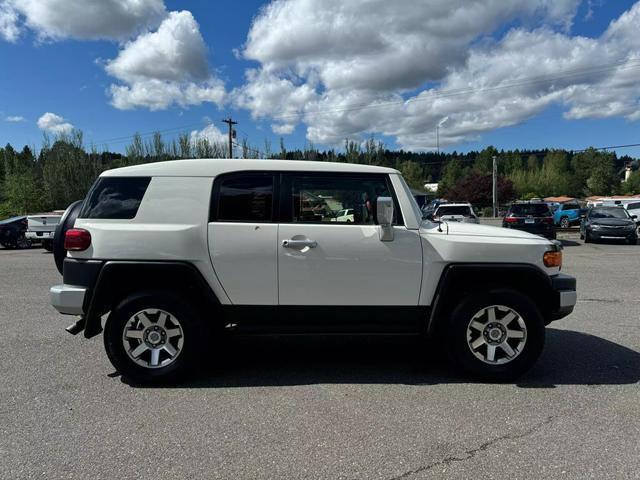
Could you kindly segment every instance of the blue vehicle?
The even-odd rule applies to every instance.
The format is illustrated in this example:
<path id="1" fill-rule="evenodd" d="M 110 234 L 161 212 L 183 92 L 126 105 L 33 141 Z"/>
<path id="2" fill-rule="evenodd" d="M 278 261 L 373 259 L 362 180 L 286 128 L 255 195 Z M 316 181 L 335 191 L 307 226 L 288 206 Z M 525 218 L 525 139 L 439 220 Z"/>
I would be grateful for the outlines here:
<path id="1" fill-rule="evenodd" d="M 560 204 L 554 212 L 553 217 L 554 224 L 562 228 L 569 228 L 570 226 L 579 224 L 581 220 L 581 208 L 579 203 L 575 202 L 565 202 L 567 203 Z"/>

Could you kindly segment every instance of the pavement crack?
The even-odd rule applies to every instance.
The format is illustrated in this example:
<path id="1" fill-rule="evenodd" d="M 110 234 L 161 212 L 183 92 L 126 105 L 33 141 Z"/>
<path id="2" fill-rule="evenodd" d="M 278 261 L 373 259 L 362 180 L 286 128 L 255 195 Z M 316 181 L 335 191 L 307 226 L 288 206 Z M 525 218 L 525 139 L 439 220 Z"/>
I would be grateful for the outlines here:
<path id="1" fill-rule="evenodd" d="M 453 463 L 467 461 L 473 458 L 480 453 L 489 449 L 495 445 L 505 441 L 519 440 L 527 437 L 535 433 L 555 420 L 555 416 L 549 416 L 543 421 L 535 425 L 523 432 L 516 434 L 506 434 L 487 441 L 477 447 L 465 451 L 459 455 L 449 456 L 435 462 L 405 472 L 397 476 L 391 478 L 388 480 L 398 480 L 410 477 L 410 476 L 430 470 L 439 466 L 446 467 Z"/>

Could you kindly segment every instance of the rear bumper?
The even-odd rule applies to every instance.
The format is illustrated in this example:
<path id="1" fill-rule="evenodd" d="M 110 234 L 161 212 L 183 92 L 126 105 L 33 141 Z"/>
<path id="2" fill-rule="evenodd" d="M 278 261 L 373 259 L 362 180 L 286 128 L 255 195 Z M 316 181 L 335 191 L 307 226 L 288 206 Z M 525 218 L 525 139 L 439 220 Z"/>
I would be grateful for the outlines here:
<path id="1" fill-rule="evenodd" d="M 71 315 L 84 315 L 83 306 L 87 290 L 85 287 L 63 284 L 61 285 L 57 285 L 50 288 L 50 300 L 52 305 L 59 313 Z"/>
<path id="2" fill-rule="evenodd" d="M 508 228 L 515 229 L 536 235 L 542 236 L 548 238 L 555 239 L 556 235 L 556 227 L 552 224 L 528 224 L 516 225 L 502 222 L 503 228 Z"/>
<path id="3" fill-rule="evenodd" d="M 576 283 L 576 278 L 563 274 L 558 274 L 552 277 L 551 276 L 552 287 L 555 296 L 554 303 L 554 307 L 551 313 L 551 320 L 556 320 L 564 317 L 570 314 L 573 310 L 577 302 Z"/>
<path id="4" fill-rule="evenodd" d="M 25 233 L 25 237 L 32 240 L 52 240 L 54 237 L 54 232 L 42 232 L 30 231 L 26 231 Z"/>
<path id="5" fill-rule="evenodd" d="M 103 265 L 102 261 L 65 258 L 63 269 L 63 284 L 54 286 L 50 288 L 50 299 L 52 306 L 62 314 L 79 315 L 83 315 L 87 313 L 87 306 L 90 302 L 92 291 L 96 282 L 97 277 Z"/>

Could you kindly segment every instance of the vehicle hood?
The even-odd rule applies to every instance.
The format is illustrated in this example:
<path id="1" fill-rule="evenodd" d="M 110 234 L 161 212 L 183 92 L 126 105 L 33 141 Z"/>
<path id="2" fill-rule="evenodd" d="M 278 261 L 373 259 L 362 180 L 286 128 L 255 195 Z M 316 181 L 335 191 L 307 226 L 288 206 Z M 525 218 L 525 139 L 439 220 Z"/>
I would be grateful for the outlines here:
<path id="1" fill-rule="evenodd" d="M 449 235 L 471 236 L 511 238 L 545 240 L 541 237 L 530 233 L 515 229 L 505 228 L 480 224 L 457 222 L 449 222 L 443 221 L 441 224 L 442 233 Z M 421 224 L 421 233 L 433 233 L 437 228 L 437 223 L 426 221 Z"/>
<path id="2" fill-rule="evenodd" d="M 622 219 L 606 218 L 601 219 L 591 219 L 590 222 L 592 225 L 613 226 L 624 226 L 629 225 L 635 223 L 630 219 Z"/>

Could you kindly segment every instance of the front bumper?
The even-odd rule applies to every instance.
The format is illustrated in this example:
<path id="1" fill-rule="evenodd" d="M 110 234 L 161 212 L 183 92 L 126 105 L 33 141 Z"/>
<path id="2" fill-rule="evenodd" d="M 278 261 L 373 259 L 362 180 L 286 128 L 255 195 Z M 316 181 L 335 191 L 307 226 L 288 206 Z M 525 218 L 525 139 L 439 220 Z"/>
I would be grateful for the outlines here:
<path id="1" fill-rule="evenodd" d="M 551 313 L 551 320 L 556 320 L 564 317 L 570 314 L 573 310 L 577 302 L 576 283 L 576 279 L 575 278 L 565 274 L 558 274 L 551 277 L 552 287 L 555 296 L 554 303 L 554 307 Z"/>
<path id="2" fill-rule="evenodd" d="M 602 228 L 600 229 L 589 229 L 589 235 L 594 239 L 630 239 L 637 238 L 636 228 L 630 229 L 621 229 Z"/>
<path id="3" fill-rule="evenodd" d="M 63 284 L 61 285 L 57 285 L 50 288 L 50 300 L 52 305 L 59 313 L 71 315 L 83 315 L 84 313 L 83 309 L 84 301 L 87 289 L 85 287 Z"/>

